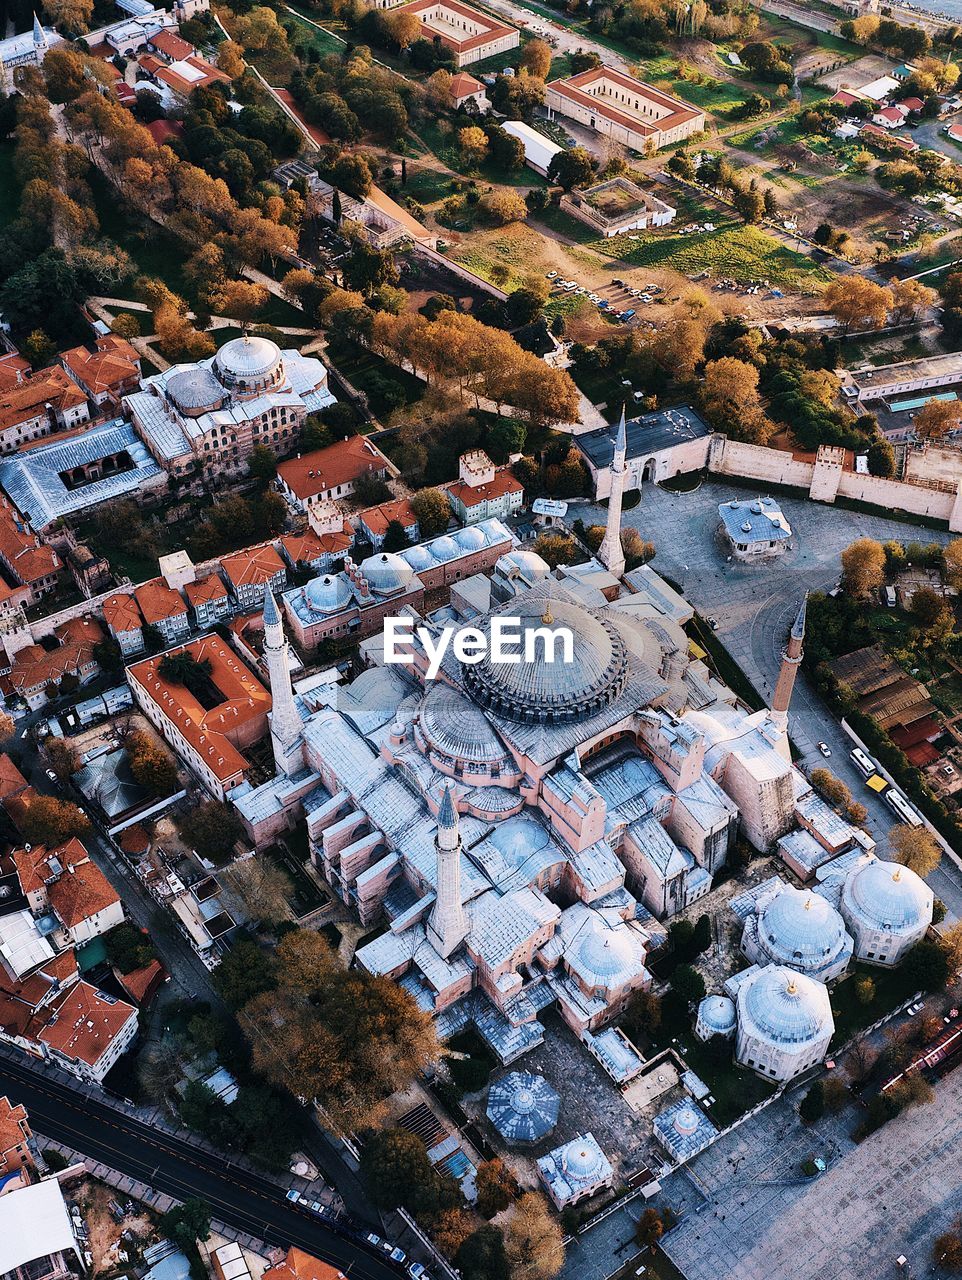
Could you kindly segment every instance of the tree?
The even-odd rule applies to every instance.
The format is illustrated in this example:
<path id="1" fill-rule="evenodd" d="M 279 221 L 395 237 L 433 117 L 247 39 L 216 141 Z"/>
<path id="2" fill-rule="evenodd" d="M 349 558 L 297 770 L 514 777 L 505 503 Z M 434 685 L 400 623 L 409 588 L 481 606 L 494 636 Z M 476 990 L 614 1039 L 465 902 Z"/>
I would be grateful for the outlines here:
<path id="1" fill-rule="evenodd" d="M 938 1236 L 933 1243 L 932 1255 L 934 1261 L 939 1268 L 957 1272 L 962 1270 L 962 1240 L 955 1232 L 948 1232 Z"/>
<path id="2" fill-rule="evenodd" d="M 439 1214 L 433 1226 L 432 1235 L 435 1245 L 448 1259 L 453 1259 L 462 1245 L 472 1233 L 474 1221 L 471 1215 L 463 1209 L 454 1208 L 445 1210 Z"/>
<path id="3" fill-rule="evenodd" d="M 636 1225 L 635 1238 L 638 1244 L 649 1249 L 655 1249 L 664 1232 L 664 1225 L 658 1210 L 652 1207 L 648 1207 L 641 1214 Z"/>
<path id="4" fill-rule="evenodd" d="M 946 576 L 950 584 L 956 587 L 962 586 L 962 538 L 955 538 L 945 546 L 943 553 L 944 563 Z"/>
<path id="5" fill-rule="evenodd" d="M 529 75 L 543 81 L 547 79 L 551 67 L 552 55 L 551 47 L 544 41 L 539 39 L 532 39 L 523 46 L 520 57 L 520 66 L 526 70 Z"/>
<path id="6" fill-rule="evenodd" d="M 673 992 L 689 1004 L 702 999 L 706 993 L 706 987 L 702 975 L 692 965 L 684 964 L 678 966 L 671 975 L 669 986 Z"/>
<path id="7" fill-rule="evenodd" d="M 399 552 L 410 545 L 409 539 L 402 523 L 395 519 L 389 522 L 386 529 L 382 545 L 382 550 L 391 553 Z"/>
<path id="8" fill-rule="evenodd" d="M 930 399 L 912 417 L 912 427 L 919 439 L 923 440 L 940 438 L 949 432 L 958 428 L 962 411 L 962 406 L 955 402 L 946 402 Z"/>
<path id="9" fill-rule="evenodd" d="M 850 804 L 852 799 L 850 790 L 844 782 L 833 775 L 830 770 L 824 767 L 819 767 L 812 770 L 810 777 L 813 787 L 834 807 L 838 809 L 844 809 Z"/>
<path id="10" fill-rule="evenodd" d="M 869 447 L 867 455 L 867 462 L 870 473 L 875 476 L 890 477 L 894 474 L 895 466 L 895 456 L 893 447 L 887 439 L 880 438 L 873 441 Z"/>
<path id="11" fill-rule="evenodd" d="M 912 614 L 924 628 L 931 627 L 946 607 L 944 597 L 930 587 L 921 587 L 913 592 L 909 608 Z"/>
<path id="12" fill-rule="evenodd" d="M 812 1084 L 799 1105 L 799 1116 L 803 1123 L 809 1124 L 818 1120 L 823 1116 L 825 1109 L 823 1081 L 817 1080 Z"/>
<path id="13" fill-rule="evenodd" d="M 177 790 L 178 774 L 176 761 L 149 733 L 138 731 L 128 735 L 124 744 L 131 775 L 138 784 L 155 796 L 169 796 Z"/>
<path id="14" fill-rule="evenodd" d="M 462 157 L 469 166 L 477 167 L 484 161 L 488 147 L 488 140 L 484 131 L 476 126 L 469 126 L 460 129 L 458 133 L 458 144 Z"/>
<path id="15" fill-rule="evenodd" d="M 275 985 L 273 959 L 255 943 L 247 939 L 240 939 L 234 943 L 213 973 L 213 984 L 229 1008 L 236 1010 L 243 1007 L 260 994 L 271 991 Z"/>
<path id="16" fill-rule="evenodd" d="M 367 1138 L 362 1149 L 360 1167 L 366 1188 L 375 1204 L 382 1210 L 393 1211 L 402 1205 L 415 1214 L 431 1215 L 438 1210 L 440 1179 L 429 1159 L 424 1142 L 415 1134 L 399 1127 L 376 1132 Z"/>
<path id="17" fill-rule="evenodd" d="M 156 952 L 148 936 L 129 921 L 125 921 L 107 932 L 104 937 L 108 963 L 123 975 L 145 967 L 156 957 Z"/>
<path id="18" fill-rule="evenodd" d="M 896 278 L 889 281 L 895 318 L 902 321 L 912 318 L 933 305 L 937 297 L 937 292 L 915 280 L 908 279 L 903 281 Z"/>
<path id="19" fill-rule="evenodd" d="M 195 1252 L 197 1241 L 205 1241 L 210 1238 L 211 1213 L 207 1203 L 198 1198 L 189 1198 L 181 1205 L 175 1206 L 162 1216 L 161 1225 L 164 1234 L 189 1253 Z"/>
<path id="20" fill-rule="evenodd" d="M 855 979 L 855 989 L 858 1002 L 864 1005 L 869 1005 L 874 1001 L 876 994 L 876 988 L 874 980 L 865 974 Z"/>
<path id="21" fill-rule="evenodd" d="M 891 292 L 862 275 L 852 274 L 834 279 L 824 291 L 822 299 L 824 306 L 840 323 L 847 330 L 854 328 L 876 329 L 884 326 L 893 300 Z"/>
<path id="22" fill-rule="evenodd" d="M 90 821 L 76 804 L 50 796 L 34 795 L 19 823 L 21 833 L 25 840 L 32 844 L 58 847 L 73 837 L 83 837 L 90 829 Z"/>
<path id="23" fill-rule="evenodd" d="M 77 753 L 74 747 L 62 738 L 50 737 L 44 741 L 44 750 L 51 767 L 61 782 L 65 781 L 75 773 L 79 767 Z"/>
<path id="24" fill-rule="evenodd" d="M 962 968 L 962 921 L 948 926 L 941 931 L 940 942 L 947 959 L 950 968 L 954 973 Z"/>
<path id="25" fill-rule="evenodd" d="M 50 22 L 56 27 L 72 35 L 81 35 L 88 30 L 94 7 L 94 0 L 44 0 L 43 11 Z"/>
<path id="26" fill-rule="evenodd" d="M 573 538 L 565 533 L 556 531 L 539 534 L 531 549 L 547 563 L 552 570 L 563 564 L 570 564 L 577 554 L 577 548 Z"/>
<path id="27" fill-rule="evenodd" d="M 265 488 L 277 475 L 277 457 L 273 450 L 266 445 L 259 444 L 253 446 L 248 461 L 249 476 Z"/>
<path id="28" fill-rule="evenodd" d="M 512 292 L 508 297 L 505 307 L 508 324 L 513 328 L 529 324 L 537 318 L 542 312 L 545 300 L 538 292 L 530 288 L 522 287 Z"/>
<path id="29" fill-rule="evenodd" d="M 476 1173 L 477 1207 L 479 1212 L 486 1218 L 491 1218 L 508 1207 L 517 1196 L 519 1189 L 517 1180 L 511 1170 L 498 1158 L 485 1161 L 478 1166 Z"/>
<path id="30" fill-rule="evenodd" d="M 661 1024 L 661 1000 L 655 992 L 638 989 L 631 994 L 625 1015 L 625 1025 L 631 1034 L 653 1035 Z"/>
<path id="31" fill-rule="evenodd" d="M 849 1091 L 843 1080 L 838 1075 L 829 1075 L 823 1082 L 823 1100 L 825 1108 L 831 1114 L 839 1112 L 849 1101 Z"/>
<path id="32" fill-rule="evenodd" d="M 211 677 L 212 667 L 208 659 L 197 660 L 189 650 L 184 649 L 174 654 L 164 655 L 158 665 L 158 672 L 162 679 L 171 683 L 182 685 L 194 694 L 202 692 L 206 687 Z"/>
<path id="33" fill-rule="evenodd" d="M 948 960 L 943 950 L 938 944 L 924 940 L 915 945 L 907 954 L 902 963 L 903 971 L 908 979 L 923 991 L 935 991 L 944 988 L 948 975 Z"/>
<path id="34" fill-rule="evenodd" d="M 523 221 L 527 214 L 527 206 L 523 197 L 516 191 L 504 189 L 495 189 L 482 198 L 481 206 L 491 220 L 497 225 L 505 225 L 517 221 Z"/>
<path id="35" fill-rule="evenodd" d="M 511 1280 L 511 1266 L 505 1250 L 504 1239 L 500 1230 L 488 1223 L 474 1232 L 464 1241 L 455 1254 L 454 1261 L 464 1280 Z"/>
<path id="36" fill-rule="evenodd" d="M 702 389 L 702 403 L 710 424 L 736 438 L 760 444 L 766 443 L 773 429 L 763 412 L 758 388 L 759 372 L 754 365 L 731 356 L 726 356 L 706 364 Z"/>
<path id="37" fill-rule="evenodd" d="M 272 925 L 290 918 L 290 901 L 293 890 L 290 879 L 280 867 L 275 865 L 262 855 L 257 855 L 231 866 L 223 877 L 230 890 L 241 902 L 250 919 Z"/>
<path id="38" fill-rule="evenodd" d="M 555 153 L 549 164 L 547 174 L 548 180 L 561 186 L 564 190 L 569 191 L 574 187 L 587 186 L 595 179 L 595 163 L 590 153 L 583 147 L 578 146 Z"/>
<path id="39" fill-rule="evenodd" d="M 411 506 L 417 519 L 421 539 L 430 539 L 441 535 L 447 530 L 451 517 L 451 509 L 449 500 L 441 490 L 434 488 L 420 489 L 411 497 Z"/>
<path id="40" fill-rule="evenodd" d="M 39 369 L 50 364 L 57 353 L 57 347 L 42 329 L 34 329 L 23 342 L 21 349 L 23 356 L 30 362 L 34 369 Z"/>
<path id="41" fill-rule="evenodd" d="M 552 1280 L 563 1267 L 565 1255 L 561 1227 L 551 1213 L 543 1196 L 536 1192 L 528 1192 L 517 1200 L 504 1232 L 504 1247 L 512 1267 L 512 1280 Z"/>
<path id="42" fill-rule="evenodd" d="M 937 868 L 941 860 L 941 849 L 936 839 L 924 826 L 914 827 L 904 824 L 900 824 L 890 830 L 888 838 L 893 860 L 906 866 L 922 878 L 926 878 Z"/>
<path id="43" fill-rule="evenodd" d="M 198 854 L 218 864 L 227 860 L 245 830 L 234 808 L 216 800 L 200 802 L 181 818 L 179 824 L 181 834 L 185 840 Z"/>
<path id="44" fill-rule="evenodd" d="M 372 186 L 372 174 L 367 161 L 361 156 L 342 152 L 331 169 L 331 183 L 345 194 L 358 199 L 366 198 Z"/>
<path id="45" fill-rule="evenodd" d="M 859 1035 L 852 1042 L 846 1060 L 846 1068 L 853 1083 L 857 1086 L 865 1083 L 871 1073 L 876 1061 L 876 1054 L 864 1035 Z"/>
<path id="46" fill-rule="evenodd" d="M 884 582 L 886 564 L 885 553 L 881 544 L 871 538 L 861 538 L 854 542 L 841 553 L 841 561 L 843 572 L 843 584 L 846 591 L 856 599 L 865 599 L 877 592 Z"/>

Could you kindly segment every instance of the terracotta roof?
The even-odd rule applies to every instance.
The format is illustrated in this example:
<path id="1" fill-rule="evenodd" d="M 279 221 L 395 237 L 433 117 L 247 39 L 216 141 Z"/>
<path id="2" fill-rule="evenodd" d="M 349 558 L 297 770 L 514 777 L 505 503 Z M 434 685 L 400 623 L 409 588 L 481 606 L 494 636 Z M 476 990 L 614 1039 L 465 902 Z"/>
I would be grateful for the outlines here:
<path id="1" fill-rule="evenodd" d="M 24 1143 L 31 1134 L 26 1108 L 21 1104 L 13 1105 L 6 1096 L 0 1096 L 0 1156 L 4 1156 L 18 1146 Z"/>
<path id="2" fill-rule="evenodd" d="M 139 823 L 135 823 L 124 830 L 119 837 L 120 848 L 126 853 L 136 855 L 146 853 L 150 846 L 150 839 L 144 827 Z"/>
<path id="3" fill-rule="evenodd" d="M 187 97 L 198 88 L 215 82 L 230 83 L 230 77 L 198 56 L 189 56 L 168 66 L 159 65 L 153 72 L 155 79 L 166 84 L 176 92 Z M 175 70 L 177 66 L 189 67 L 200 73 L 194 78 L 189 78 Z"/>
<path id="4" fill-rule="evenodd" d="M 138 64 L 142 71 L 148 74 L 153 74 L 164 66 L 164 63 L 154 55 L 150 53 L 144 53 L 138 59 Z"/>
<path id="5" fill-rule="evenodd" d="M 70 620 L 61 626 L 55 633 L 62 643 L 52 652 L 37 644 L 27 646 L 15 655 L 9 677 L 12 688 L 20 693 L 36 689 L 59 679 L 66 673 L 80 674 L 83 668 L 93 663 L 93 648 L 103 637 L 102 627 L 93 619 L 87 616 Z"/>
<path id="6" fill-rule="evenodd" d="M 103 638 L 101 629 L 93 619 L 82 618 L 73 621 L 87 629 L 87 635 L 81 634 L 76 626 L 68 623 L 61 631 L 66 633 L 60 646 L 51 652 L 37 644 L 29 645 L 15 655 L 9 678 L 12 688 L 19 693 L 28 692 L 40 688 L 49 683 L 58 681 L 65 673 L 80 674 L 81 670 L 93 662 L 93 648 L 98 641 Z"/>
<path id="7" fill-rule="evenodd" d="M 164 54 L 174 61 L 185 59 L 195 52 L 195 47 L 174 33 L 165 29 L 152 37 L 149 42 L 152 47 Z"/>
<path id="8" fill-rule="evenodd" d="M 98 867 L 89 858 L 88 852 L 80 841 L 75 838 L 59 848 L 47 850 L 42 846 L 15 850 L 13 854 L 22 890 L 25 894 L 45 890 L 51 907 L 66 928 L 71 929 L 121 900 Z"/>
<path id="9" fill-rule="evenodd" d="M 0 758 L 0 800 L 4 801 L 27 788 L 27 781 L 7 753 L 1 753 Z"/>
<path id="10" fill-rule="evenodd" d="M 125 1001 L 109 998 L 85 981 L 79 981 L 60 997 L 43 1016 L 36 1038 L 58 1052 L 94 1067 L 98 1064 L 131 1017 L 136 1017 L 136 1009 Z"/>
<path id="11" fill-rule="evenodd" d="M 110 629 L 116 634 L 140 630 L 143 624 L 143 620 L 135 599 L 132 595 L 125 593 L 119 593 L 103 601 L 102 610 L 105 621 Z"/>
<path id="12" fill-rule="evenodd" d="M 605 66 L 600 66 L 564 79 L 550 82 L 547 88 L 590 110 L 645 136 L 669 130 L 704 115 L 703 111 L 691 107 L 680 100 L 626 74 Z M 656 106 L 668 109 L 666 114 L 657 119 L 648 120 L 627 110 L 621 110 L 606 98 L 588 92 L 589 87 L 601 80 L 607 80 L 627 90 L 636 92 Z"/>
<path id="13" fill-rule="evenodd" d="M 281 538 L 280 542 L 292 564 L 309 563 L 325 555 L 337 555 L 349 550 L 353 540 L 349 525 L 345 521 L 345 531 L 329 533 L 319 535 L 310 530 L 300 534 L 289 534 Z"/>
<path id="14" fill-rule="evenodd" d="M 298 498 L 305 500 L 327 491 L 356 481 L 360 476 L 389 469 L 390 464 L 374 443 L 359 434 L 346 440 L 283 462 L 278 467 L 278 473 L 286 485 Z"/>
<path id="15" fill-rule="evenodd" d="M 472 50 L 517 31 L 515 27 L 506 24 L 458 0 L 415 0 L 405 6 L 405 10 L 420 18 L 425 38 L 430 40 L 437 36 L 443 45 L 459 52 Z M 456 17 L 465 17 L 483 27 L 479 34 L 459 39 L 449 34 L 447 25 L 433 26 L 431 16 L 436 9 L 446 10 Z M 426 13 L 427 17 L 421 17 L 422 13 Z"/>
<path id="16" fill-rule="evenodd" d="M 53 994 L 76 981 L 79 974 L 74 949 L 68 948 L 22 980 L 10 978 L 0 963 L 0 1026 L 21 1035 L 25 1032 L 39 1006 Z"/>
<path id="17" fill-rule="evenodd" d="M 159 960 L 153 959 L 145 966 L 126 974 L 122 974 L 115 970 L 115 977 L 130 998 L 139 1006 L 152 996 L 163 979 L 165 971 Z"/>
<path id="18" fill-rule="evenodd" d="M 31 368 L 30 363 L 18 355 L 13 353 L 0 356 L 0 395 L 23 384 L 29 376 Z"/>
<path id="19" fill-rule="evenodd" d="M 186 614 L 187 606 L 180 593 L 169 586 L 163 579 L 158 577 L 143 584 L 136 589 L 134 594 L 145 622 L 152 625 Z"/>
<path id="20" fill-rule="evenodd" d="M 145 126 L 157 146 L 165 143 L 172 137 L 180 137 L 183 132 L 183 122 L 164 119 L 159 119 L 149 123 Z"/>
<path id="21" fill-rule="evenodd" d="M 214 573 L 202 579 L 185 584 L 184 589 L 189 603 L 194 607 L 214 600 L 226 598 L 228 594 L 228 589 L 218 574 Z"/>
<path id="22" fill-rule="evenodd" d="M 358 513 L 355 518 L 360 522 L 375 536 L 384 536 L 391 521 L 397 521 L 406 529 L 417 525 L 417 518 L 409 500 L 405 499 L 398 499 L 368 508 Z"/>
<path id="23" fill-rule="evenodd" d="M 273 545 L 269 543 L 262 546 L 243 550 L 221 559 L 222 568 L 235 588 L 245 585 L 266 583 L 278 573 L 285 571 L 285 564 Z"/>
<path id="24" fill-rule="evenodd" d="M 94 353 L 84 347 L 76 347 L 61 354 L 60 359 L 66 370 L 94 397 L 111 390 L 118 392 L 128 389 L 131 384 L 139 383 L 140 373 L 139 356 L 136 350 L 124 339 L 112 334 L 99 337 Z"/>
<path id="25" fill-rule="evenodd" d="M 484 91 L 484 85 L 478 80 L 467 72 L 460 71 L 453 75 L 450 90 L 451 95 L 455 102 L 461 99 Z"/>
<path id="26" fill-rule="evenodd" d="M 868 122 L 861 130 L 861 135 L 879 139 L 893 148 L 913 152 L 918 149 L 918 144 L 912 139 L 892 133 L 883 127 Z"/>
<path id="27" fill-rule="evenodd" d="M 49 403 L 55 411 L 62 412 L 85 403 L 86 397 L 84 393 L 59 365 L 40 370 L 19 386 L 0 395 L 0 430 L 5 430 L 37 417 L 43 413 L 45 405 Z"/>
<path id="28" fill-rule="evenodd" d="M 53 548 L 41 542 L 38 535 L 27 531 L 26 523 L 16 510 L 4 499 L 0 497 L 0 558 L 20 584 L 28 585 L 60 572 L 63 565 Z"/>
<path id="29" fill-rule="evenodd" d="M 302 1250 L 292 1246 L 283 1261 L 269 1268 L 263 1273 L 262 1280 L 343 1280 L 344 1274 L 333 1266 L 316 1258 Z"/>
<path id="30" fill-rule="evenodd" d="M 494 480 L 489 484 L 472 486 L 461 480 L 444 486 L 451 498 L 460 501 L 466 508 L 477 506 L 511 493 L 523 493 L 523 486 L 507 468 L 496 471 Z"/>
<path id="31" fill-rule="evenodd" d="M 118 81 L 114 87 L 114 91 L 119 101 L 124 105 L 133 105 L 136 101 L 136 91 L 124 81 Z"/>
<path id="32" fill-rule="evenodd" d="M 912 112 L 921 112 L 924 108 L 924 101 L 917 97 L 910 97 L 903 100 L 901 105 L 905 107 Z"/>
<path id="33" fill-rule="evenodd" d="M 73 838 L 61 847 L 48 850 L 44 845 L 14 849 L 12 853 L 22 891 L 26 895 L 43 889 L 47 883 L 61 873 L 50 867 L 51 859 L 55 859 L 62 871 L 69 867 L 73 867 L 88 860 L 89 856 L 85 847 L 78 838 Z"/>
<path id="34" fill-rule="evenodd" d="M 206 660 L 211 664 L 211 679 L 224 696 L 224 701 L 210 709 L 205 709 L 194 694 L 185 687 L 164 680 L 158 673 L 160 654 L 128 667 L 128 678 L 136 681 L 220 781 L 225 781 L 246 770 L 248 761 L 234 745 L 229 735 L 240 733 L 254 719 L 265 717 L 271 706 L 270 693 L 217 635 L 210 635 L 169 652 L 174 653 L 188 652 L 199 662 Z"/>

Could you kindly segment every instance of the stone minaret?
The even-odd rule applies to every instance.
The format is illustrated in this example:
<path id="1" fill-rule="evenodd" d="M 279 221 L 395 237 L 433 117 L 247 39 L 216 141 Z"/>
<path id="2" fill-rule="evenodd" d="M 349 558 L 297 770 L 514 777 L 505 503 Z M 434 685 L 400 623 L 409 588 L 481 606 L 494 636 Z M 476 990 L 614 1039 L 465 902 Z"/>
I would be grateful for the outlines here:
<path id="1" fill-rule="evenodd" d="M 280 614 L 269 585 L 266 591 L 263 616 L 264 624 L 264 652 L 268 667 L 272 706 L 270 717 L 272 747 L 277 771 L 290 777 L 303 767 L 302 723 L 294 701 L 289 666 L 289 651 Z"/>
<path id="2" fill-rule="evenodd" d="M 802 602 L 799 609 L 783 654 L 780 671 L 771 707 L 771 718 L 779 729 L 787 732 L 789 707 L 798 669 L 802 660 L 806 615 L 807 596 Z"/>
<path id="3" fill-rule="evenodd" d="M 35 50 L 47 50 L 49 46 L 49 41 L 36 13 L 34 12 L 32 37 Z"/>
<path id="4" fill-rule="evenodd" d="M 620 579 L 625 572 L 625 558 L 621 543 L 621 516 L 627 452 L 625 411 L 623 407 L 613 454 L 609 500 L 605 535 L 599 549 L 598 558 L 613 575 Z"/>
<path id="5" fill-rule="evenodd" d="M 436 900 L 428 920 L 427 938 L 442 957 L 448 959 L 470 932 L 470 923 L 463 906 L 461 892 L 461 845 L 457 815 L 452 799 L 450 787 L 446 785 L 442 798 L 437 820 L 438 826 L 436 839 L 437 865 Z"/>

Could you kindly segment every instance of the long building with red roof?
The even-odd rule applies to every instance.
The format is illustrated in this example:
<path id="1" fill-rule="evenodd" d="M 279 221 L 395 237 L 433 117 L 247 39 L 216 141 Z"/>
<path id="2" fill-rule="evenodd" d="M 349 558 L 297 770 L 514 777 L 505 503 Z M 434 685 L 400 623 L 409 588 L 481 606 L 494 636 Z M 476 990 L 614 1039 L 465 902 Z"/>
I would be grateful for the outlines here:
<path id="1" fill-rule="evenodd" d="M 549 118 L 560 116 L 572 119 L 643 154 L 652 144 L 656 150 L 677 144 L 705 129 L 705 112 L 622 72 L 603 65 L 567 78 L 553 81 L 546 86 L 546 103 Z"/>

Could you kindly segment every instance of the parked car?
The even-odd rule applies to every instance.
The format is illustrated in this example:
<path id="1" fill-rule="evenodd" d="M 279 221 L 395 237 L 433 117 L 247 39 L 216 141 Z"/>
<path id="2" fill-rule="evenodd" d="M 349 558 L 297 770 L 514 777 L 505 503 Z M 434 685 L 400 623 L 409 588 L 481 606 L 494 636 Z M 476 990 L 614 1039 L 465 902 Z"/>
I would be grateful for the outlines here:
<path id="1" fill-rule="evenodd" d="M 821 741 L 817 743 L 818 749 L 823 756 L 827 758 L 831 757 L 833 751 L 825 742 Z"/>

